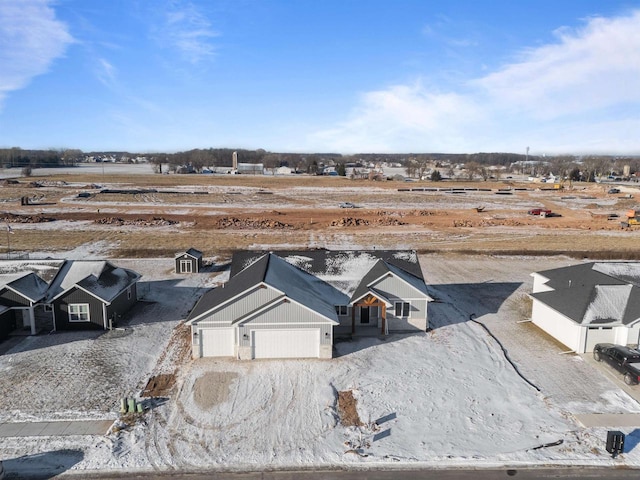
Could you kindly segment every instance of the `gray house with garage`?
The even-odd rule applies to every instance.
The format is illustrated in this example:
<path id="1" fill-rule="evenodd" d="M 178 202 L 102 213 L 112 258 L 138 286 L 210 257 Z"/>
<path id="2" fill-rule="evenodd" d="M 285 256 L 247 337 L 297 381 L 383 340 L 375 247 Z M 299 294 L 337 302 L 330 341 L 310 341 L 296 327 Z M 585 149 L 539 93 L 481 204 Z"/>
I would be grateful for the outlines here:
<path id="1" fill-rule="evenodd" d="M 0 341 L 18 330 L 26 330 L 33 334 L 43 331 L 91 329 L 107 329 L 115 326 L 122 317 L 137 301 L 137 285 L 140 275 L 134 271 L 118 267 L 107 261 L 59 260 L 0 261 Z"/>
<path id="2" fill-rule="evenodd" d="M 570 350 L 580 353 L 591 352 L 597 343 L 610 343 L 637 347 L 640 339 L 640 262 L 589 262 L 582 264 L 533 273 L 532 310 L 532 322 L 566 346 Z"/>
<path id="3" fill-rule="evenodd" d="M 276 358 L 332 358 L 333 337 L 363 334 L 382 335 L 398 332 L 423 332 L 428 329 L 427 308 L 429 297 L 416 254 L 412 251 L 316 251 L 238 252 L 233 257 L 229 282 L 204 294 L 186 319 L 192 330 L 192 349 L 194 358 L 225 356 L 241 359 Z"/>

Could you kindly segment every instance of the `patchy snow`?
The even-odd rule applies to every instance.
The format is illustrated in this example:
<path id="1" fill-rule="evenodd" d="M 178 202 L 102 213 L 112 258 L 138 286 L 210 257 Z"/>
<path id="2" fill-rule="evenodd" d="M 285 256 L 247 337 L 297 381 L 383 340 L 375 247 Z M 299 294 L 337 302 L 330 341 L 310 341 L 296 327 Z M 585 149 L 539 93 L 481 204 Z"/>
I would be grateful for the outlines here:
<path id="1" fill-rule="evenodd" d="M 56 460 L 72 472 L 99 470 L 123 471 L 204 468 L 245 469 L 320 467 L 414 466 L 577 465 L 609 465 L 640 466 L 637 429 L 617 428 L 627 433 L 629 450 L 614 460 L 604 451 L 605 428 L 583 428 L 572 419 L 578 413 L 639 413 L 640 405 L 580 356 L 558 355 L 559 347 L 529 324 L 518 324 L 518 297 L 532 288 L 529 272 L 569 265 L 573 260 L 520 257 L 476 257 L 448 258 L 442 255 L 421 257 L 424 274 L 430 280 L 429 293 L 439 300 L 430 306 L 430 318 L 435 328 L 429 333 L 360 339 L 336 343 L 337 358 L 329 360 L 281 360 L 242 362 L 224 359 L 189 360 L 181 366 L 176 394 L 165 403 L 159 402 L 136 426 L 102 437 L 56 437 L 2 438 L 0 458 L 14 468 L 46 469 Z M 173 328 L 206 289 L 228 279 L 228 271 L 177 276 L 172 259 L 116 260 L 115 264 L 144 274 L 139 290 L 145 301 L 122 335 L 80 332 L 26 338 L 0 357 L 0 421 L 63 419 L 115 418 L 119 396 L 138 393 L 151 373 L 173 371 L 178 365 L 162 356 Z M 363 427 L 344 427 L 339 423 L 336 408 L 336 391 L 353 390 Z M 471 311 L 501 340 L 520 370 L 542 388 L 540 393 L 522 380 L 508 363 L 498 343 L 478 325 L 467 320 Z M 540 445 L 561 440 L 562 445 L 537 449 Z M 76 452 L 71 462 L 64 459 L 67 452 Z"/>
<path id="2" fill-rule="evenodd" d="M 595 295 L 591 302 L 588 306 L 582 323 L 587 324 L 591 323 L 618 322 L 622 322 L 630 294 L 633 287 L 630 285 L 596 285 L 594 289 Z"/>
<path id="3" fill-rule="evenodd" d="M 621 280 L 627 282 L 640 286 L 640 262 L 599 262 L 594 265 L 594 270 L 598 271 L 605 274 Z"/>

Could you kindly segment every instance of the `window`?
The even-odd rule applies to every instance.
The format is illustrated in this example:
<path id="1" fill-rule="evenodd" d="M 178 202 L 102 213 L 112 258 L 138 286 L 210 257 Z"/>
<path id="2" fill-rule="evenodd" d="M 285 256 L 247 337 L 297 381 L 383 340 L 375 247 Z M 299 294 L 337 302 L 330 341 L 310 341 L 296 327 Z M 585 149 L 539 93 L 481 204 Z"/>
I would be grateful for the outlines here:
<path id="1" fill-rule="evenodd" d="M 395 316 L 398 317 L 409 317 L 410 309 L 410 303 L 408 302 L 395 302 L 394 306 L 395 308 Z"/>
<path id="2" fill-rule="evenodd" d="M 346 316 L 348 313 L 348 306 L 346 305 L 336 305 L 335 308 L 337 315 L 342 316 Z"/>
<path id="3" fill-rule="evenodd" d="M 192 264 L 191 260 L 180 260 L 179 264 L 180 266 L 180 272 L 183 273 L 192 273 Z"/>
<path id="4" fill-rule="evenodd" d="M 90 322 L 89 304 L 69 304 L 68 308 L 69 318 L 69 322 Z"/>

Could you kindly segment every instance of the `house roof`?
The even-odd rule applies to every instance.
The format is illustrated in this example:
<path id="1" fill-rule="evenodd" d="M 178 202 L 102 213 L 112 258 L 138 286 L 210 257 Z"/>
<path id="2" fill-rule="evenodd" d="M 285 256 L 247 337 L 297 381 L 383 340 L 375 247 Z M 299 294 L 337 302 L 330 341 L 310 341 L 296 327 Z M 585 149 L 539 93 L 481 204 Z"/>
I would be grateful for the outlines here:
<path id="1" fill-rule="evenodd" d="M 66 260 L 50 284 L 46 297 L 47 301 L 52 301 L 70 289 L 77 286 L 108 304 L 124 290 L 138 281 L 140 275 L 134 271 L 118 267 L 106 261 L 92 261 Z"/>
<path id="2" fill-rule="evenodd" d="M 194 248 L 189 248 L 189 249 L 183 252 L 176 254 L 176 258 L 185 254 L 195 258 L 200 258 L 204 255 L 203 254 L 202 252 Z"/>
<path id="3" fill-rule="evenodd" d="M 578 323 L 585 325 L 593 324 L 597 325 L 616 324 L 628 325 L 640 319 L 640 264 L 624 262 L 592 262 L 584 264 L 539 272 L 537 273 L 549 280 L 545 284 L 555 290 L 533 293 L 531 297 L 540 301 Z"/>
<path id="4" fill-rule="evenodd" d="M 48 287 L 48 284 L 36 274 L 32 272 L 24 271 L 22 272 L 7 274 L 0 274 L 0 289 L 5 288 L 5 287 L 14 291 L 32 302 L 36 302 L 42 299 L 44 296 Z"/>
<path id="5" fill-rule="evenodd" d="M 366 276 L 376 264 L 377 260 L 383 260 L 390 268 L 394 267 L 409 274 L 417 279 L 412 281 L 425 284 L 416 252 L 412 250 L 333 251 L 320 249 L 321 250 L 295 251 L 277 251 L 271 252 L 291 264 L 292 264 L 335 287 L 346 295 L 352 297 Z M 231 266 L 231 276 L 245 268 L 262 256 L 265 252 L 243 251 L 234 253 Z"/>
<path id="6" fill-rule="evenodd" d="M 342 293 L 324 281 L 298 268 L 273 254 L 265 254 L 232 277 L 223 287 L 219 287 L 204 294 L 186 319 L 192 321 L 212 310 L 218 306 L 247 291 L 262 284 L 267 285 L 281 292 L 289 298 L 332 320 L 336 320 L 335 305 L 347 304 L 348 298 Z"/>

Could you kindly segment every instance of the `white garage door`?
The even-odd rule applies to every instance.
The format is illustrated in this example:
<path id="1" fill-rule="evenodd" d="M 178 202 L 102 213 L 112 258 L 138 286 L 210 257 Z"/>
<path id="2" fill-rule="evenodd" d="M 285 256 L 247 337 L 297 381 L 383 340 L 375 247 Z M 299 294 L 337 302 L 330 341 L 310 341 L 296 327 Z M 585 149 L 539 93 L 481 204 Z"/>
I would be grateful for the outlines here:
<path id="1" fill-rule="evenodd" d="M 594 347 L 598 343 L 614 343 L 615 337 L 613 328 L 602 328 L 588 328 L 586 341 L 585 352 L 592 352 Z"/>
<path id="2" fill-rule="evenodd" d="M 298 329 L 294 330 L 256 330 L 252 331 L 252 339 L 254 350 L 254 358 L 315 358 L 319 357 L 320 332 L 319 329 Z"/>
<path id="3" fill-rule="evenodd" d="M 234 328 L 221 328 L 217 329 L 200 329 L 202 352 L 202 357 L 217 357 L 234 356 L 234 345 L 235 343 Z"/>

